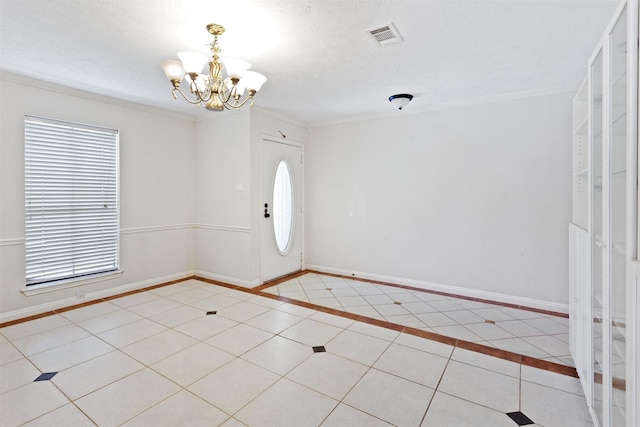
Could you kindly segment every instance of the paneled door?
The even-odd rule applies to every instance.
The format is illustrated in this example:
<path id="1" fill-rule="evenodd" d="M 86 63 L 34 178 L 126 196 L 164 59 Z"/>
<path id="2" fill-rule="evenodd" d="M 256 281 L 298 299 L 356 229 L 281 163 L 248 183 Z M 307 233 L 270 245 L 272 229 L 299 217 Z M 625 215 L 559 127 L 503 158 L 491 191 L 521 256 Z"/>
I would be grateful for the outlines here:
<path id="1" fill-rule="evenodd" d="M 302 269 L 302 190 L 303 186 L 302 162 L 303 150 L 301 144 L 282 140 L 274 139 L 263 139 L 262 145 L 263 159 L 263 203 L 261 207 L 262 224 L 261 243 L 262 266 L 261 277 L 264 282 Z"/>

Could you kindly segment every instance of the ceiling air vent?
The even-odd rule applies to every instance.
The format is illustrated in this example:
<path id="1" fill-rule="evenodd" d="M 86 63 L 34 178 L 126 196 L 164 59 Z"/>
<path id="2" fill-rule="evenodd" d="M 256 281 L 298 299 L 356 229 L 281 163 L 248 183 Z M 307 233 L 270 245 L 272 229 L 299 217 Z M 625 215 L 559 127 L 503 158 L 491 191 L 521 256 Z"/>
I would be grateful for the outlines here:
<path id="1" fill-rule="evenodd" d="M 393 24 L 390 23 L 385 25 L 371 29 L 367 30 L 367 32 L 374 40 L 379 47 L 389 44 L 394 43 L 399 43 L 403 41 Z"/>

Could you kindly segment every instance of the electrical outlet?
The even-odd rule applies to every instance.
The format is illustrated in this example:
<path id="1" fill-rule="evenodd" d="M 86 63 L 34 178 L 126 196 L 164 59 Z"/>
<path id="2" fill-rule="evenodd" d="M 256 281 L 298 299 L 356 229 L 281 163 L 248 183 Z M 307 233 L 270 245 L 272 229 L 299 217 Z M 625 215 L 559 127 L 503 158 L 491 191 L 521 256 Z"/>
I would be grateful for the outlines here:
<path id="1" fill-rule="evenodd" d="M 76 293 L 76 298 L 79 299 L 84 299 L 85 297 L 85 293 L 83 288 L 77 288 Z"/>

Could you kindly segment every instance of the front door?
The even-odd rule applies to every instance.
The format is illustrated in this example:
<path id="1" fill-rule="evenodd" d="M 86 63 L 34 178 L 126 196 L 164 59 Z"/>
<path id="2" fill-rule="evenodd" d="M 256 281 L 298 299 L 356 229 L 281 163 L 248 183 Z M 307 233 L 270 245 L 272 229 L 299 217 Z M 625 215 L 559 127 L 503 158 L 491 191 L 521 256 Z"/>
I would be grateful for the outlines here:
<path id="1" fill-rule="evenodd" d="M 262 272 L 261 277 L 264 282 L 302 269 L 302 146 L 298 143 L 263 139 L 263 203 L 261 208 L 262 222 Z"/>

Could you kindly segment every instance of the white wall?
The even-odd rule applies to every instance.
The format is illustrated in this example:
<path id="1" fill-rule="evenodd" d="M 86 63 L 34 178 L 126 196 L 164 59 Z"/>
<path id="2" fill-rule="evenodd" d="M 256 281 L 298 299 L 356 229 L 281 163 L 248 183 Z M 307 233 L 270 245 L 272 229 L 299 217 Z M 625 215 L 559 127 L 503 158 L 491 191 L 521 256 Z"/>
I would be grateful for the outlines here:
<path id="1" fill-rule="evenodd" d="M 131 288 L 140 287 L 191 274 L 194 268 L 193 241 L 194 203 L 194 126 L 190 118 L 142 108 L 122 102 L 37 82 L 8 74 L 2 74 L 0 84 L 0 322 L 23 316 L 80 302 L 75 298 L 76 290 L 72 288 L 27 297 L 20 291 L 25 287 L 24 268 L 24 115 L 33 115 L 118 129 L 120 133 L 120 191 L 121 223 L 120 264 L 123 274 L 117 278 L 84 286 L 86 300 Z"/>
<path id="2" fill-rule="evenodd" d="M 571 94 L 566 93 L 410 115 L 410 106 L 396 117 L 308 128 L 305 145 L 306 257 L 309 267 L 336 272 L 388 279 L 398 282 L 517 302 L 564 310 L 568 300 L 567 224 L 570 220 L 571 194 Z"/>
<path id="3" fill-rule="evenodd" d="M 261 283 L 260 266 L 260 247 L 262 191 L 261 145 L 263 136 L 281 137 L 280 130 L 291 139 L 301 142 L 304 136 L 304 128 L 299 124 L 256 108 L 234 112 L 226 112 L 222 115 L 200 120 L 196 123 L 196 271 L 201 276 L 246 286 L 254 286 Z"/>
<path id="4" fill-rule="evenodd" d="M 493 295 L 560 305 L 567 302 L 567 224 L 570 215 L 571 93 L 411 115 L 409 109 L 396 117 L 324 126 L 305 130 L 303 125 L 258 109 L 210 117 L 195 123 L 189 118 L 37 82 L 2 73 L 0 97 L 0 322 L 77 302 L 73 288 L 28 297 L 24 295 L 24 253 L 23 118 L 29 114 L 119 129 L 121 156 L 121 277 L 84 286 L 88 299 L 188 275 L 194 272 L 248 286 L 260 283 L 260 235 L 262 223 L 261 144 L 266 135 L 305 143 L 305 182 L 306 260 L 309 267 L 386 279 L 427 287 L 446 285 L 446 289 L 481 296 Z"/>

